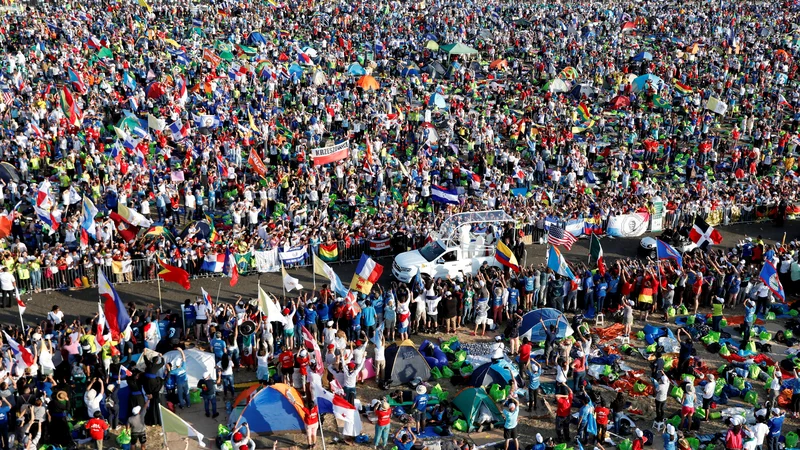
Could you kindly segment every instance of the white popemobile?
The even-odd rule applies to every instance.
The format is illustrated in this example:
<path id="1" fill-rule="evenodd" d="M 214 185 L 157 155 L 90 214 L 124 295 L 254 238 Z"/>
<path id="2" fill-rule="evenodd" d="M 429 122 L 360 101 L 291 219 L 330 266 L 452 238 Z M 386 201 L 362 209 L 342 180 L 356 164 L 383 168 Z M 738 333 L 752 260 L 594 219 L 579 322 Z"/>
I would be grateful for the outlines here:
<path id="1" fill-rule="evenodd" d="M 502 267 L 494 256 L 497 243 L 503 223 L 515 221 L 505 211 L 495 210 L 493 211 L 468 212 L 452 215 L 445 220 L 438 231 L 431 234 L 432 241 L 420 249 L 398 254 L 395 258 L 392 269 L 393 276 L 398 280 L 405 283 L 409 282 L 416 277 L 417 273 L 435 278 L 456 277 L 461 273 L 474 275 L 485 262 L 492 266 Z"/>

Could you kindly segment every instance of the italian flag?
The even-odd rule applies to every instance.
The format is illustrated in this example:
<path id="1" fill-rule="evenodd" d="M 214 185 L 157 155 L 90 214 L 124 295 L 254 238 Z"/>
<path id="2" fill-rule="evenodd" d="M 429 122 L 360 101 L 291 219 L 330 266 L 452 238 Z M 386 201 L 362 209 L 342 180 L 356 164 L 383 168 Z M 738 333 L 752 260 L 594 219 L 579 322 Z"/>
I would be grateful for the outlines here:
<path id="1" fill-rule="evenodd" d="M 599 272 L 601 275 L 605 275 L 606 269 L 604 262 L 603 250 L 599 238 L 594 234 L 590 234 L 589 259 L 589 263 L 591 266 L 592 261 L 595 261 Z"/>
<path id="2" fill-rule="evenodd" d="M 200 447 L 206 447 L 206 445 L 203 441 L 205 436 L 199 432 L 194 428 L 174 413 L 163 406 L 159 405 L 161 415 L 163 431 L 165 433 L 174 433 L 181 436 L 188 437 L 193 437 L 197 438 Z M 167 440 L 169 440 L 169 436 L 167 434 Z"/>

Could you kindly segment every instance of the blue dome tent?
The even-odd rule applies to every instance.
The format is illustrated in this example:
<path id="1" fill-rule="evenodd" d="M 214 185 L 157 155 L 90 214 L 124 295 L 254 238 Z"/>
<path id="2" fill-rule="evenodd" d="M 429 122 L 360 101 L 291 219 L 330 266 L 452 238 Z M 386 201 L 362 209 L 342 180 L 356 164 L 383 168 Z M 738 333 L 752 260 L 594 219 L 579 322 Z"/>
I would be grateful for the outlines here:
<path id="1" fill-rule="evenodd" d="M 560 338 L 570 336 L 574 333 L 566 317 L 562 317 L 562 312 L 553 308 L 543 308 L 528 312 L 524 316 L 520 328 L 520 338 L 526 337 L 533 342 L 540 342 L 545 340 L 546 336 L 545 329 L 542 325 L 542 320 L 547 328 L 551 325 L 557 325 L 557 337 Z"/>

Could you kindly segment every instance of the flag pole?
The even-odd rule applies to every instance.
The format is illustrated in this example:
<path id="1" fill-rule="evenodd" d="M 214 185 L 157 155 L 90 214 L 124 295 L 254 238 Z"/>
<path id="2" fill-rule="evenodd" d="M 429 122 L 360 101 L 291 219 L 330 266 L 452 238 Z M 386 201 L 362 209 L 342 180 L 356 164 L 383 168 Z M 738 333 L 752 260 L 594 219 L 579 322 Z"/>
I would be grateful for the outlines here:
<path id="1" fill-rule="evenodd" d="M 162 428 L 162 432 L 164 443 L 165 448 L 169 449 L 168 443 L 167 441 L 166 430 L 164 429 L 163 422 L 163 417 L 161 409 L 161 405 L 159 403 L 158 407 L 159 415 L 159 420 Z"/>
<path id="2" fill-rule="evenodd" d="M 319 428 L 322 445 L 323 450 L 326 450 L 325 439 L 324 441 L 323 425 L 322 420 L 320 420 Z M 321 414 L 320 417 L 321 418 Z"/>
<path id="3" fill-rule="evenodd" d="M 158 293 L 159 299 L 159 308 L 162 312 L 163 311 L 162 298 L 161 288 L 160 281 L 160 276 L 161 275 L 157 274 Z"/>
<path id="4" fill-rule="evenodd" d="M 216 296 L 215 303 L 218 302 L 221 288 L 222 280 L 221 278 L 220 281 L 218 285 L 218 291 Z"/>
<path id="5" fill-rule="evenodd" d="M 23 318 L 19 303 L 20 299 L 19 293 L 17 287 L 15 287 L 15 295 L 17 302 L 19 317 L 20 319 L 21 329 L 24 333 L 25 330 Z"/>

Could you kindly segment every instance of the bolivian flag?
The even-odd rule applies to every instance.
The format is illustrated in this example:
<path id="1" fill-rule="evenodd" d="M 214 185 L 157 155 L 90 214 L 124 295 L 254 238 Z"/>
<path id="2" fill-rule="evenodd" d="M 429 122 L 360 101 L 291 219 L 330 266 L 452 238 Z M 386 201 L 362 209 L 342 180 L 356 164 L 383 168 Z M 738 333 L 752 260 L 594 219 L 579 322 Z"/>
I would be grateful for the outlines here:
<path id="1" fill-rule="evenodd" d="M 322 260 L 327 262 L 336 261 L 338 258 L 338 246 L 336 242 L 328 244 L 321 244 L 319 247 L 319 256 Z"/>
<path id="2" fill-rule="evenodd" d="M 691 87 L 682 83 L 676 79 L 674 81 L 674 86 L 676 90 L 677 91 L 684 95 L 690 94 L 693 92 Z"/>
<path id="3" fill-rule="evenodd" d="M 590 120 L 591 120 L 591 116 L 587 106 L 583 103 L 580 103 L 577 110 L 578 116 L 581 121 L 582 122 L 586 122 Z"/>

